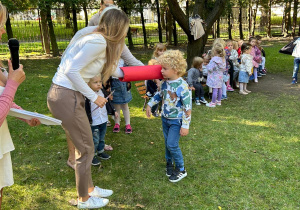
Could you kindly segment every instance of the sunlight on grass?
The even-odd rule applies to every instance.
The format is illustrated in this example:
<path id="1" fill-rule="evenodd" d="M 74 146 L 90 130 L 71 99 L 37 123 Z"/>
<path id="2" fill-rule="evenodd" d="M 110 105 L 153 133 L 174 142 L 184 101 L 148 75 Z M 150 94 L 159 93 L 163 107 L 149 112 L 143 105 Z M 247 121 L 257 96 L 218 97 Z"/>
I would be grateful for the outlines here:
<path id="1" fill-rule="evenodd" d="M 246 120 L 242 120 L 241 123 L 242 124 L 253 126 L 257 126 L 269 128 L 276 128 L 276 125 L 269 123 L 271 122 L 265 121 L 257 121 L 257 122 Z"/>

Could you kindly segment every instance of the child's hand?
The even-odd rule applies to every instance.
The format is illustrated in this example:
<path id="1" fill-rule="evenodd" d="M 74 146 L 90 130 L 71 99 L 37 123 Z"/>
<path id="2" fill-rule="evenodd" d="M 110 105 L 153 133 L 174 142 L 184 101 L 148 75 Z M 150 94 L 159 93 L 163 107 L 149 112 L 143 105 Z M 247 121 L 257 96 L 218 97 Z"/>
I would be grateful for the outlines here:
<path id="1" fill-rule="evenodd" d="M 181 127 L 180 131 L 180 135 L 183 136 L 184 136 L 188 135 L 189 131 L 189 129 L 183 128 Z"/>
<path id="2" fill-rule="evenodd" d="M 41 124 L 39 120 L 37 118 L 33 118 L 30 120 L 26 120 L 26 123 L 30 126 L 32 127 L 37 126 Z"/>
<path id="3" fill-rule="evenodd" d="M 146 113 L 147 117 L 150 118 L 151 116 L 151 107 L 148 105 L 147 104 Z"/>
<path id="4" fill-rule="evenodd" d="M 119 116 L 118 112 L 115 112 L 115 116 L 114 114 L 115 118 L 116 118 L 120 117 Z"/>

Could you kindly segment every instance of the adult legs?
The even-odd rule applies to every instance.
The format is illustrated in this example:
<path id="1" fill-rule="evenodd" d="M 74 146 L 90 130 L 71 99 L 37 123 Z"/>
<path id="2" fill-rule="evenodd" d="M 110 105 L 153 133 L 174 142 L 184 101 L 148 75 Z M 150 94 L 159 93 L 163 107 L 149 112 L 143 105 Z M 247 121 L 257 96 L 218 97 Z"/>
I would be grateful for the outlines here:
<path id="1" fill-rule="evenodd" d="M 89 193 L 93 191 L 94 187 L 91 176 L 91 164 L 94 154 L 94 147 L 92 133 L 88 119 L 85 110 L 85 101 L 84 97 L 81 93 L 56 85 L 52 85 L 48 93 L 47 100 L 49 109 L 55 118 L 62 120 L 62 125 L 65 130 L 67 130 L 71 138 L 70 138 L 75 147 L 75 156 L 76 162 L 75 169 L 76 185 L 79 201 L 86 201 L 89 197 Z"/>

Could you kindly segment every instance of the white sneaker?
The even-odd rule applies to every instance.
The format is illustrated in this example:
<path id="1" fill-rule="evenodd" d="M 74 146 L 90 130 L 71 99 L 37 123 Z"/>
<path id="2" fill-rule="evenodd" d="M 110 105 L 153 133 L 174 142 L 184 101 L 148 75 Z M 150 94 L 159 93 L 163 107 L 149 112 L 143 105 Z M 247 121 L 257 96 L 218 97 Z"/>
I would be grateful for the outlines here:
<path id="1" fill-rule="evenodd" d="M 78 201 L 77 207 L 80 209 L 91 209 L 100 208 L 106 206 L 109 202 L 109 200 L 105 198 L 91 197 L 89 197 L 89 199 L 87 201 L 83 202 Z"/>
<path id="2" fill-rule="evenodd" d="M 108 197 L 113 194 L 113 191 L 111 190 L 99 188 L 98 186 L 95 186 L 93 192 L 89 193 L 90 196 L 98 197 L 102 198 L 104 197 Z"/>

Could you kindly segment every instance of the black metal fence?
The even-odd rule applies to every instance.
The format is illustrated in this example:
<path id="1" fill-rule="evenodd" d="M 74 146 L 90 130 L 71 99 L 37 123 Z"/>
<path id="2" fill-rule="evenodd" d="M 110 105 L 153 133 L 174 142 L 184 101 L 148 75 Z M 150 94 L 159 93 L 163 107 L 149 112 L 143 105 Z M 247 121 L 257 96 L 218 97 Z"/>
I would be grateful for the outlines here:
<path id="1" fill-rule="evenodd" d="M 40 55 L 45 53 L 42 45 L 41 24 L 40 14 L 38 9 L 31 9 L 27 11 L 14 14 L 10 14 L 11 24 L 14 37 L 18 39 L 21 42 L 20 53 L 27 56 L 34 55 Z M 62 8 L 56 8 L 51 11 L 52 18 L 54 25 L 54 29 L 59 49 L 62 52 L 67 46 L 73 35 L 74 35 L 72 21 L 72 15 L 66 19 L 64 11 Z M 156 14 L 151 11 L 151 9 L 145 8 L 143 13 L 145 18 L 147 41 L 149 45 L 153 45 L 159 42 L 157 18 Z M 144 43 L 143 33 L 140 15 L 139 13 L 133 13 L 131 17 L 131 29 L 133 44 L 136 45 L 143 45 Z M 237 15 L 238 13 L 238 8 L 234 8 L 234 14 L 231 20 L 233 38 L 239 39 L 239 31 L 238 26 L 239 24 Z M 220 36 L 223 38 L 228 38 L 228 18 L 220 18 Z M 178 43 L 187 43 L 187 38 L 185 34 L 178 24 L 176 24 L 176 32 Z M 8 56 L 7 39 L 7 35 L 2 35 L 2 42 L 0 46 L 0 56 Z M 86 26 L 84 14 L 85 13 L 81 12 L 77 14 L 77 22 L 78 30 Z M 255 32 L 258 34 L 266 35 L 266 27 L 261 27 L 258 17 Z M 247 32 L 249 31 L 247 17 L 245 14 L 242 19 L 243 25 L 243 30 L 247 38 Z M 88 19 L 99 10 L 97 9 L 88 9 Z M 272 33 L 275 33 L 281 30 L 279 26 L 272 25 Z M 163 42 L 166 42 L 166 29 L 163 27 Z M 212 39 L 212 36 L 208 37 Z M 216 27 L 215 23 L 214 27 Z"/>

